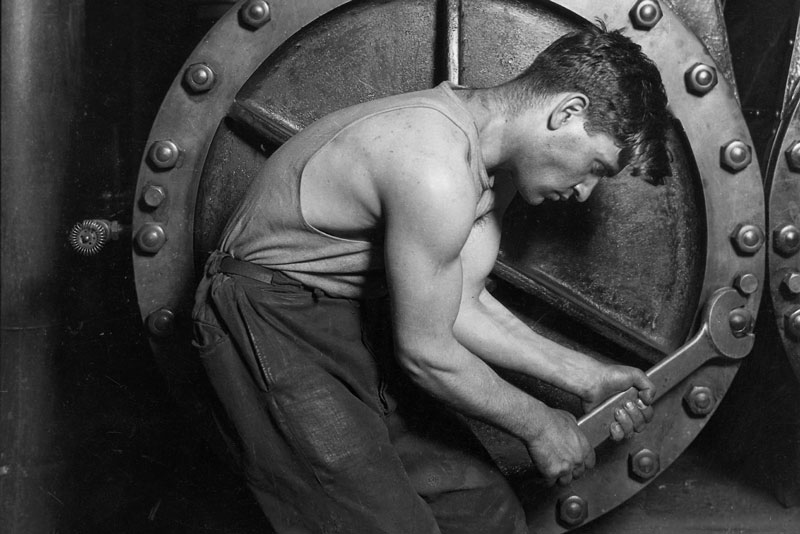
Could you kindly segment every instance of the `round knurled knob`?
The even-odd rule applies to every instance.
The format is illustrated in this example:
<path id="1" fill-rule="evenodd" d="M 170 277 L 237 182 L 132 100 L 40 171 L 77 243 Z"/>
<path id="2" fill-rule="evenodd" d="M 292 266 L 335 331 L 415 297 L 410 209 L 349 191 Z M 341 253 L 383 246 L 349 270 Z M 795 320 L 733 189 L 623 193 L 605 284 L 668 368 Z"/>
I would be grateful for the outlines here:
<path id="1" fill-rule="evenodd" d="M 108 241 L 110 236 L 110 224 L 106 221 L 98 219 L 88 219 L 74 225 L 71 229 L 69 235 L 69 241 L 72 248 L 81 255 L 90 256 L 97 254 L 105 245 Z"/>

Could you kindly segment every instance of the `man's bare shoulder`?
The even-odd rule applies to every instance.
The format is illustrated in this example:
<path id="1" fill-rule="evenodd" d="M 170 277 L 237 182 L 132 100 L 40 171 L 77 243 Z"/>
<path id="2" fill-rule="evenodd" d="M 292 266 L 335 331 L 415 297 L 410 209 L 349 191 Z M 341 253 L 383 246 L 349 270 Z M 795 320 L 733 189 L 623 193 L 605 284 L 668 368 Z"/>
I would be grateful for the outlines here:
<path id="1" fill-rule="evenodd" d="M 370 160 L 380 167 L 390 167 L 384 163 L 391 162 L 394 166 L 401 167 L 432 159 L 453 163 L 462 162 L 466 165 L 469 148 L 469 140 L 466 134 L 454 121 L 441 111 L 432 107 L 414 106 L 389 110 L 375 114 L 350 127 L 348 133 L 340 138 L 339 142 L 352 148 L 357 146 L 360 152 L 360 156 Z"/>

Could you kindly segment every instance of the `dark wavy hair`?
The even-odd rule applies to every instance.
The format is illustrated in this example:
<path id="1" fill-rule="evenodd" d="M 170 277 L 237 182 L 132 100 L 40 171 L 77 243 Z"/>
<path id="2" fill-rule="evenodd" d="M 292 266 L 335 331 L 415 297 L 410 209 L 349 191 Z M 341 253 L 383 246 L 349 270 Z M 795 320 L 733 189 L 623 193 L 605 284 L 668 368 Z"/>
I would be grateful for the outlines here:
<path id="1" fill-rule="evenodd" d="M 618 31 L 609 31 L 601 24 L 562 36 L 541 52 L 524 72 L 503 86 L 513 94 L 512 100 L 521 105 L 538 97 L 573 91 L 585 94 L 589 100 L 587 112 L 586 128 L 590 133 L 601 132 L 611 135 L 621 148 L 620 166 L 632 165 L 634 175 L 644 174 L 657 183 L 670 173 L 666 142 L 666 133 L 672 118 L 667 109 L 667 98 L 658 69 L 637 45 Z"/>

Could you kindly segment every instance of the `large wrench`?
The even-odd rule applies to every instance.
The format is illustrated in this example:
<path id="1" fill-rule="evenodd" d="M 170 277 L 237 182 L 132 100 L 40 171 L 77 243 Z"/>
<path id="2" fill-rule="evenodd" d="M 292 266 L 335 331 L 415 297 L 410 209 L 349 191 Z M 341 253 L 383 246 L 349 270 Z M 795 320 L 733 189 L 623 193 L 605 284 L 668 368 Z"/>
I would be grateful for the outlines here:
<path id="1" fill-rule="evenodd" d="M 656 386 L 656 393 L 653 403 L 677 385 L 706 362 L 717 357 L 723 357 L 734 360 L 744 358 L 752 348 L 755 337 L 744 329 L 745 333 L 737 338 L 731 327 L 732 312 L 738 315 L 734 319 L 749 321 L 749 313 L 742 308 L 747 300 L 732 288 L 724 288 L 716 291 L 709 300 L 704 311 L 704 319 L 701 327 L 695 336 L 681 348 L 648 370 L 646 374 Z M 628 401 L 635 401 L 638 397 L 638 392 L 634 387 L 609 398 L 577 422 L 594 449 L 610 437 L 610 426 L 614 421 L 614 411 Z"/>

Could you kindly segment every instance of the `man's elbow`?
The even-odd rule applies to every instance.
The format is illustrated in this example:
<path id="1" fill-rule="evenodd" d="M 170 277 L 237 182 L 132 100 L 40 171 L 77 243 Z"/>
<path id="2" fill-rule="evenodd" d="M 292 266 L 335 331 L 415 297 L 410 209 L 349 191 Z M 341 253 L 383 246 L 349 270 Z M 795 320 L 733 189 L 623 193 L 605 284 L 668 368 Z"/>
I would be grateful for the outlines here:
<path id="1" fill-rule="evenodd" d="M 441 384 L 447 375 L 453 372 L 452 366 L 448 365 L 439 349 L 433 346 L 423 347 L 416 343 L 413 347 L 397 347 L 396 356 L 400 367 L 411 379 L 416 384 L 429 391 Z"/>

